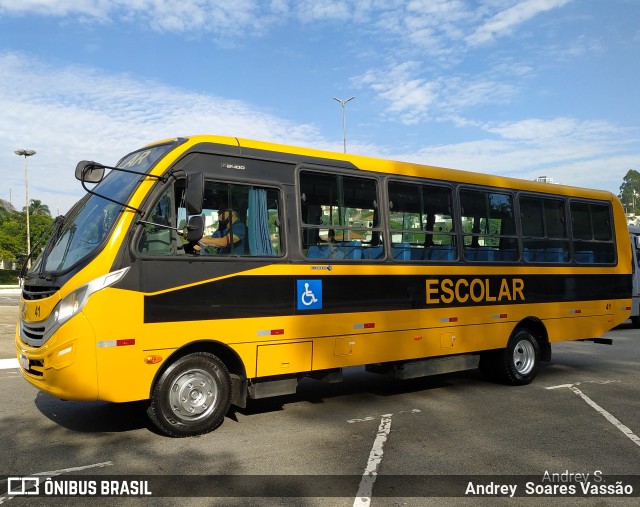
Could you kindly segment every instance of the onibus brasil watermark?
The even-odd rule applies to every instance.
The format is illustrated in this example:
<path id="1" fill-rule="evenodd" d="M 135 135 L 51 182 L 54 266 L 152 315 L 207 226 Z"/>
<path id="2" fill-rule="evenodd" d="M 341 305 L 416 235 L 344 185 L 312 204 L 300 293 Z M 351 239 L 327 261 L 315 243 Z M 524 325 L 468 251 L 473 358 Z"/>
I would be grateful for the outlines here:
<path id="1" fill-rule="evenodd" d="M 27 477 L 7 477 L 7 496 L 58 496 L 62 497 L 79 496 L 153 496 L 148 480 L 143 480 L 115 478 L 104 479 L 92 478 L 88 479 L 52 477 L 44 478 L 31 476 Z"/>

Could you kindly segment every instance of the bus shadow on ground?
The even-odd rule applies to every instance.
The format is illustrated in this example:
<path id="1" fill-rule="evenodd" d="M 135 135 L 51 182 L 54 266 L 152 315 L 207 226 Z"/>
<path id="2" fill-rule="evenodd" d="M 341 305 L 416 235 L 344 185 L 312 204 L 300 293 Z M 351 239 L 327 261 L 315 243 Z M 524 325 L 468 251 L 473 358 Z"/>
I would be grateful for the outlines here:
<path id="1" fill-rule="evenodd" d="M 477 369 L 416 378 L 405 380 L 399 380 L 381 375 L 366 372 L 363 367 L 356 367 L 351 371 L 345 372 L 343 382 L 328 383 L 308 378 L 302 379 L 295 394 L 255 400 L 248 400 L 246 408 L 232 407 L 229 413 L 230 417 L 234 420 L 234 414 L 239 413 L 245 416 L 285 410 L 286 405 L 302 402 L 314 404 L 321 404 L 330 399 L 361 395 L 380 397 L 396 396 L 418 392 L 425 392 L 437 389 L 451 387 L 461 383 L 489 382 Z"/>
<path id="2" fill-rule="evenodd" d="M 344 381 L 335 383 L 329 383 L 307 378 L 301 380 L 295 394 L 255 400 L 248 400 L 246 408 L 231 407 L 228 416 L 235 421 L 235 413 L 248 416 L 285 410 L 287 405 L 303 402 L 314 404 L 321 404 L 331 399 L 338 398 L 347 399 L 352 396 L 392 397 L 415 393 L 424 393 L 445 388 L 455 389 L 475 386 L 479 389 L 499 391 L 512 388 L 517 389 L 521 386 L 509 386 L 487 377 L 478 369 L 474 369 L 402 380 L 395 379 L 382 375 L 366 372 L 363 367 L 356 367 L 344 373 Z M 551 362 L 541 362 L 538 376 L 532 384 L 542 384 L 562 380 L 570 370 L 584 366 L 553 361 Z"/>
<path id="3" fill-rule="evenodd" d="M 39 391 L 35 399 L 35 406 L 43 415 L 55 423 L 71 431 L 91 433 L 114 433 L 130 431 L 144 428 L 152 429 L 146 417 L 146 405 L 144 401 L 124 403 L 115 403 L 95 401 L 91 402 L 81 401 L 64 401 Z"/>
<path id="4" fill-rule="evenodd" d="M 356 367 L 345 371 L 343 382 L 328 383 L 308 378 L 302 379 L 295 394 L 255 400 L 249 399 L 245 408 L 231 407 L 226 417 L 234 421 L 238 420 L 236 414 L 248 416 L 281 411 L 285 410 L 287 405 L 298 403 L 322 404 L 331 399 L 338 398 L 347 399 L 352 396 L 392 397 L 415 393 L 423 393 L 444 388 L 453 388 L 474 385 L 492 389 L 501 389 L 507 387 L 488 379 L 477 369 L 416 378 L 405 380 L 398 380 L 382 375 L 366 372 L 363 367 Z M 34 401 L 37 409 L 51 421 L 71 431 L 86 433 L 118 433 L 144 429 L 159 434 L 147 419 L 146 413 L 147 401 L 123 403 L 114 403 L 97 401 L 64 401 L 39 391 Z M 540 373 L 549 378 L 564 371 L 553 363 L 542 363 Z"/>

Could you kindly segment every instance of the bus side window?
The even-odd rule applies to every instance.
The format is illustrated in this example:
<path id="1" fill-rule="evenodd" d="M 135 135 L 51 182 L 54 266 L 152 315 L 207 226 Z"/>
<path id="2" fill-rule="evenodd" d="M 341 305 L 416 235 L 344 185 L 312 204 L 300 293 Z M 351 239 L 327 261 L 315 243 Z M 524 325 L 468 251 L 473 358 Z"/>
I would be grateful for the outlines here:
<path id="1" fill-rule="evenodd" d="M 412 182 L 404 182 L 390 181 L 388 185 L 389 199 L 389 227 L 391 232 L 392 254 L 393 258 L 398 261 L 420 261 L 449 262 L 457 260 L 456 244 L 452 218 L 452 191 L 450 187 L 430 185 L 418 185 Z"/>
<path id="2" fill-rule="evenodd" d="M 205 194 L 203 214 L 205 226 L 205 237 L 218 238 L 233 235 L 237 240 L 225 247 L 204 246 L 201 254 L 231 258 L 241 256 L 270 257 L 282 255 L 280 204 L 281 200 L 280 191 L 276 189 L 243 184 L 232 184 L 221 182 L 205 181 Z"/>
<path id="3" fill-rule="evenodd" d="M 615 262 L 615 246 L 613 240 L 612 220 L 610 206 L 606 204 L 572 201 L 570 206 L 573 234 L 574 258 L 577 263 L 584 264 L 607 264 Z"/>
<path id="4" fill-rule="evenodd" d="M 565 219 L 565 201 L 561 199 L 550 198 L 539 196 L 521 195 L 519 199 L 523 241 L 523 260 L 528 263 L 565 263 L 569 261 L 569 241 Z"/>
<path id="5" fill-rule="evenodd" d="M 518 244 L 516 232 L 513 204 L 513 198 L 511 194 L 467 189 L 462 189 L 460 193 L 462 216 L 463 247 L 465 259 L 469 261 L 492 262 L 513 262 L 519 260 Z"/>
<path id="6" fill-rule="evenodd" d="M 384 255 L 382 241 L 382 230 L 379 223 L 377 182 L 370 178 L 364 178 L 312 171 L 300 171 L 300 187 L 301 233 L 303 253 L 309 259 L 356 261 L 381 259 Z"/>

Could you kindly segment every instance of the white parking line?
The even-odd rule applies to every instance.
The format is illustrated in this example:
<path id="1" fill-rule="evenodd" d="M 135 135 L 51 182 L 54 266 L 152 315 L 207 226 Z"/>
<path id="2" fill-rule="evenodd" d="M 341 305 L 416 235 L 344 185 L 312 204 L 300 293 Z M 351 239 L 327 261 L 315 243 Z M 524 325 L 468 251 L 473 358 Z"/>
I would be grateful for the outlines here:
<path id="1" fill-rule="evenodd" d="M 15 358 L 11 358 L 13 359 L 0 359 L 0 370 L 5 369 L 12 369 L 16 368 L 16 370 L 19 366 L 18 360 Z"/>
<path id="2" fill-rule="evenodd" d="M 597 380 L 589 381 L 585 381 L 568 384 L 565 384 L 548 387 L 544 389 L 551 390 L 563 388 L 570 388 L 574 386 L 578 386 L 584 384 L 596 384 L 605 385 L 611 383 L 616 383 L 621 381 L 614 380 L 608 379 L 610 380 L 603 380 L 595 381 Z"/>
<path id="3" fill-rule="evenodd" d="M 387 414 L 382 416 L 377 435 L 371 450 L 367 466 L 362 477 L 356 497 L 354 501 L 354 507 L 366 507 L 370 505 L 373 488 L 377 475 L 377 466 L 381 463 L 383 455 L 383 448 L 389 434 L 391 425 L 391 418 L 393 414 Z"/>
<path id="4" fill-rule="evenodd" d="M 545 388 L 549 389 L 568 388 L 581 398 L 603 416 L 633 442 L 640 447 L 640 438 L 631 431 L 632 430 L 622 423 L 615 417 L 592 400 L 579 389 L 575 386 L 582 384 L 580 382 L 575 384 L 566 384 Z M 611 380 L 605 381 L 588 381 L 588 383 L 608 384 L 617 381 Z"/>
<path id="5" fill-rule="evenodd" d="M 347 423 L 352 424 L 358 422 L 364 422 L 372 420 L 374 420 L 374 417 L 370 416 L 368 416 L 364 418 L 354 419 L 347 420 Z"/>
<path id="6" fill-rule="evenodd" d="M 640 447 L 640 438 L 632 432 L 630 428 L 623 424 L 616 418 L 611 414 L 597 404 L 587 396 L 583 393 L 576 387 L 572 386 L 570 389 L 575 393 L 582 398 L 591 406 L 602 415 L 610 422 L 615 426 L 624 434 L 637 445 Z"/>

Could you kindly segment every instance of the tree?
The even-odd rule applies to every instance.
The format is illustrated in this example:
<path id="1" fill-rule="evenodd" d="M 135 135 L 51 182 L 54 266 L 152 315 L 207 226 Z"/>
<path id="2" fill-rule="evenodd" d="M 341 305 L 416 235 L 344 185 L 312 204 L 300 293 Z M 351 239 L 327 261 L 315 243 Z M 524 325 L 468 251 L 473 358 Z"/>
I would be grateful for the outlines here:
<path id="1" fill-rule="evenodd" d="M 11 212 L 15 211 L 15 208 L 8 202 L 3 199 L 0 199 L 0 224 L 1 224 L 7 219 Z"/>
<path id="2" fill-rule="evenodd" d="M 620 187 L 620 192 L 619 197 L 628 213 L 637 213 L 637 208 L 640 203 L 640 172 L 633 169 L 630 169 L 623 179 L 623 183 Z"/>
<path id="3" fill-rule="evenodd" d="M 13 260 L 15 259 L 24 261 L 26 257 L 26 213 L 13 210 L 9 212 L 3 212 L 2 220 L 0 220 L 0 254 L 4 260 Z M 48 206 L 41 203 L 41 201 L 35 200 L 38 214 L 30 213 L 30 241 L 33 252 L 32 258 L 37 257 L 44 245 L 42 242 L 39 246 L 36 246 L 39 239 L 47 230 L 53 221 L 53 219 L 48 213 Z"/>
<path id="4" fill-rule="evenodd" d="M 44 215 L 51 216 L 51 214 L 48 205 L 44 204 L 39 200 L 35 199 L 31 199 L 29 205 L 30 217 L 36 215 Z M 25 211 L 24 207 L 22 211 Z"/>

